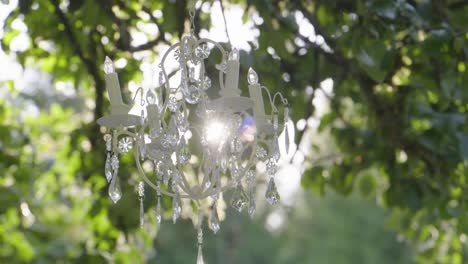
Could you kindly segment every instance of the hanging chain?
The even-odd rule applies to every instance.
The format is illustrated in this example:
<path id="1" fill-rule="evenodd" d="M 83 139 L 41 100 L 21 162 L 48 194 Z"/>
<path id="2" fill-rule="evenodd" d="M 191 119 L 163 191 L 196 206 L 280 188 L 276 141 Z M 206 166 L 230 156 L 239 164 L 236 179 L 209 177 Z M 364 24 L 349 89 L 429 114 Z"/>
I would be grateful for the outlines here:
<path id="1" fill-rule="evenodd" d="M 195 13 L 196 9 L 195 4 L 196 6 L 196 1 L 194 0 L 189 0 L 188 7 L 190 23 L 190 34 L 193 35 L 194 35 L 195 29 Z"/>

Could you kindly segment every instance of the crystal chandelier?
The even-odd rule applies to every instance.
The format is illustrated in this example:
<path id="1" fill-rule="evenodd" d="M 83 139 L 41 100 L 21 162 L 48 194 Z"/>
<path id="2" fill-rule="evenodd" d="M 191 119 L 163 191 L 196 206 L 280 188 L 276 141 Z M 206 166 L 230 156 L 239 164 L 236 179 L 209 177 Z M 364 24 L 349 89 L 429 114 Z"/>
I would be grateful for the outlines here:
<path id="1" fill-rule="evenodd" d="M 190 34 L 183 37 L 180 42 L 170 47 L 163 55 L 159 65 L 159 86 L 155 89 L 138 89 L 131 105 L 123 103 L 117 74 L 111 60 L 107 57 L 104 64 L 106 86 L 110 101 L 110 114 L 97 119 L 98 124 L 107 128 L 110 133 L 105 135 L 107 155 L 105 166 L 105 175 L 109 185 L 109 196 L 115 204 L 122 196 L 118 175 L 119 165 L 119 156 L 126 155 L 133 148 L 134 161 L 141 180 L 138 187 L 138 195 L 140 203 L 140 225 L 144 224 L 144 207 L 145 185 L 156 191 L 156 221 L 161 224 L 161 198 L 163 194 L 172 198 L 172 219 L 174 224 L 181 215 L 182 207 L 181 199 L 188 199 L 198 206 L 198 256 L 197 263 L 203 263 L 202 250 L 203 237 L 202 224 L 205 213 L 209 218 L 209 227 L 215 234 L 220 228 L 217 210 L 217 202 L 223 192 L 232 190 L 231 206 L 240 212 L 247 208 L 249 214 L 253 216 L 256 206 L 254 197 L 255 179 L 255 169 L 258 162 L 266 163 L 266 171 L 269 177 L 265 198 L 270 205 L 276 204 L 280 198 L 274 180 L 280 155 L 278 135 L 284 130 L 284 150 L 289 151 L 289 133 L 286 124 L 289 119 L 288 101 L 279 93 L 272 95 L 266 87 L 261 85 L 256 72 L 250 67 L 247 76 L 249 97 L 241 96 L 241 91 L 238 87 L 239 75 L 239 51 L 233 48 L 229 53 L 218 43 L 209 39 L 199 39 L 195 37 L 193 27 L 194 8 L 190 10 L 191 28 Z M 214 73 L 206 72 L 205 62 L 211 56 L 221 59 L 213 69 Z M 134 104 L 138 104 L 142 107 L 141 116 L 128 113 Z M 151 164 L 153 175 L 148 175 L 143 168 L 143 162 Z M 266 100 L 269 113 L 265 112 L 264 98 Z M 283 119 L 283 123 L 279 122 L 279 117 Z M 140 100 L 136 100 L 139 92 Z"/>

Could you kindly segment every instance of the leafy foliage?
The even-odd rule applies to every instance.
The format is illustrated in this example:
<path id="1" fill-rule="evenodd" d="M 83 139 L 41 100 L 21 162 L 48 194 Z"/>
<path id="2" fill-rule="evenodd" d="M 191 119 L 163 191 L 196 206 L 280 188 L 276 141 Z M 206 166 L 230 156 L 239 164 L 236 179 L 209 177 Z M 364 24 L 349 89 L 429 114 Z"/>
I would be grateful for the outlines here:
<path id="1" fill-rule="evenodd" d="M 234 2 L 245 6 L 244 20 L 259 15 L 253 26 L 259 30 L 258 43 L 251 43 L 255 50 L 249 54 L 242 53 L 242 72 L 253 66 L 262 78 L 262 83 L 274 90 L 287 90 L 294 121 L 313 116 L 320 118 L 319 136 L 330 133 L 334 145 L 323 146 L 312 140 L 312 155 L 323 155 L 328 159 L 306 160 L 302 186 L 324 193 L 331 188 L 342 194 L 350 194 L 356 187 L 368 195 L 374 195 L 381 204 L 394 210 L 389 222 L 418 247 L 421 262 L 462 263 L 466 257 L 467 201 L 465 195 L 468 160 L 468 129 L 466 122 L 468 91 L 464 86 L 467 81 L 468 34 L 466 30 L 468 6 L 465 1 L 398 0 L 324 1 L 274 1 L 248 0 Z M 100 68 L 105 56 L 125 59 L 126 65 L 119 73 L 122 84 L 141 79 L 138 60 L 157 55 L 160 45 L 176 42 L 186 30 L 186 1 L 162 1 L 22 0 L 7 19 L 1 44 L 4 51 L 13 53 L 25 67 L 40 65 L 40 70 L 53 74 L 55 87 L 61 82 L 72 81 L 81 101 L 53 103 L 47 96 L 19 94 L 11 82 L 5 84 L 9 97 L 0 100 L 1 168 L 4 176 L 0 179 L 1 199 L 0 235 L 1 241 L 10 241 L 1 248 L 0 256 L 11 256 L 16 250 L 25 262 L 42 255 L 38 262 L 54 259 L 80 258 L 84 261 L 99 261 L 110 257 L 104 252 L 123 247 L 121 241 L 130 241 L 137 230 L 137 218 L 127 217 L 136 209 L 134 196 L 124 196 L 117 209 L 108 206 L 105 196 L 105 181 L 101 174 L 103 146 L 100 131 L 93 121 L 103 115 L 105 109 L 103 72 Z M 17 25 L 20 20 L 27 26 L 28 48 L 20 51 L 14 49 L 14 40 L 23 33 Z M 328 95 L 329 112 L 320 116 L 311 102 L 321 93 Z M 124 189 L 134 189 L 135 178 L 122 166 Z M 30 100 L 41 107 L 38 116 L 28 115 L 22 107 Z M 196 24 L 207 27 L 212 23 L 207 13 L 197 13 Z M 332 94 L 325 92 L 320 82 L 332 77 L 334 85 Z M 34 252 L 34 242 L 53 239 L 42 252 Z M 27 211 L 32 210 L 39 223 L 28 226 Z M 148 42 L 133 44 L 136 32 L 145 35 Z M 142 29 L 144 25 L 156 25 L 158 34 L 150 34 Z M 311 135 L 312 128 L 297 133 L 300 139 Z M 128 243 L 125 250 L 135 253 L 134 244 Z M 57 239 L 63 230 L 74 232 Z M 16 210 L 19 204 L 24 217 L 20 218 Z M 84 231 L 92 233 L 92 241 Z M 245 88 L 245 80 L 241 80 L 241 86 Z"/>

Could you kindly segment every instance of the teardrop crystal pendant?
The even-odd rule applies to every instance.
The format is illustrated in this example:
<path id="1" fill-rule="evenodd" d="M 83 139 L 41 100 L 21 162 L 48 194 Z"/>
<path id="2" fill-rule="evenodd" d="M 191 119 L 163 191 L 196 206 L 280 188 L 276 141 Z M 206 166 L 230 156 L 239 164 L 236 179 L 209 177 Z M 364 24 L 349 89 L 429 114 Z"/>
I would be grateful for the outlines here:
<path id="1" fill-rule="evenodd" d="M 176 193 L 174 197 L 173 198 L 173 223 L 175 224 L 177 220 L 180 216 L 181 212 L 181 202 L 179 193 Z"/>
<path id="2" fill-rule="evenodd" d="M 240 212 L 244 209 L 247 204 L 248 200 L 248 198 L 241 184 L 238 184 L 234 192 L 231 203 L 232 207 L 233 207 L 239 212 Z"/>
<path id="3" fill-rule="evenodd" d="M 216 204 L 215 204 L 212 209 L 211 215 L 210 218 L 210 222 L 209 226 L 210 228 L 213 232 L 215 234 L 218 232 L 220 228 L 219 221 Z"/>
<path id="4" fill-rule="evenodd" d="M 190 154 L 189 148 L 184 139 L 182 138 L 180 145 L 180 148 L 178 154 L 178 159 L 179 163 L 183 165 L 187 164 L 191 157 L 191 152 Z"/>
<path id="5" fill-rule="evenodd" d="M 276 185 L 274 180 L 273 177 L 271 177 L 269 182 L 265 196 L 267 201 L 270 205 L 273 205 L 277 203 L 280 199 L 279 193 L 278 193 Z"/>
<path id="6" fill-rule="evenodd" d="M 119 201 L 122 195 L 119 179 L 117 173 L 119 171 L 115 170 L 114 173 L 113 177 L 109 186 L 109 188 L 108 193 L 113 202 L 116 203 Z"/>
<path id="7" fill-rule="evenodd" d="M 106 161 L 105 164 L 105 175 L 108 183 L 109 182 L 110 182 L 112 178 L 112 173 L 111 160 L 110 151 L 107 155 Z"/>
<path id="8" fill-rule="evenodd" d="M 197 260 L 197 264 L 203 264 L 205 263 L 203 257 L 202 249 L 202 245 L 200 243 L 198 246 L 198 253 Z"/>

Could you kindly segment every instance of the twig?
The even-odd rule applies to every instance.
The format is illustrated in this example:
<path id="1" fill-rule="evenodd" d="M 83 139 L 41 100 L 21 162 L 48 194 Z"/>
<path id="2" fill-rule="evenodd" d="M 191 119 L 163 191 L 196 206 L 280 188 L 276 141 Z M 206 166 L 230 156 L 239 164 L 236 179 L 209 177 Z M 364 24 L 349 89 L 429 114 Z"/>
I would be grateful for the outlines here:
<path id="1" fill-rule="evenodd" d="M 223 5 L 223 1 L 221 0 L 219 0 L 221 11 L 224 22 L 225 27 L 225 31 L 228 41 L 228 43 L 231 43 L 231 40 L 229 35 L 227 22 L 225 14 L 225 10 Z"/>

